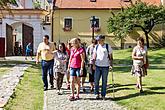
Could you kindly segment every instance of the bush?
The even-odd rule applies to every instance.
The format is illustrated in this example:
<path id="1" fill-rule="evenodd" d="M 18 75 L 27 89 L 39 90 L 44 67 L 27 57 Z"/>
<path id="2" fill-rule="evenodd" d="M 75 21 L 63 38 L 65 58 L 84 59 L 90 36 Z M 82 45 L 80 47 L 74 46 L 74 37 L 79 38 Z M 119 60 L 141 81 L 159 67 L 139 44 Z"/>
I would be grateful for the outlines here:
<path id="1" fill-rule="evenodd" d="M 33 7 L 36 9 L 41 9 L 41 2 L 37 1 L 35 2 L 33 2 Z"/>

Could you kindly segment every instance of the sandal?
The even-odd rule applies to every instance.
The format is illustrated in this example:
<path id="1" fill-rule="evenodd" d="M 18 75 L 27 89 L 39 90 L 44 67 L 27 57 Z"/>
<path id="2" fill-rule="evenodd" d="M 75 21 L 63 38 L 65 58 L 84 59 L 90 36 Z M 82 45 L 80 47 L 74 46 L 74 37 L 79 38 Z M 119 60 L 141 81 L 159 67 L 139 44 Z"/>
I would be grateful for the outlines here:
<path id="1" fill-rule="evenodd" d="M 70 90 L 70 85 L 67 85 L 67 90 Z"/>
<path id="2" fill-rule="evenodd" d="M 136 88 L 139 89 L 140 89 L 139 84 L 136 84 Z"/>
<path id="3" fill-rule="evenodd" d="M 144 93 L 144 92 L 141 88 L 140 93 Z"/>
<path id="4" fill-rule="evenodd" d="M 94 88 L 91 88 L 90 91 L 91 93 L 94 92 Z"/>
<path id="5" fill-rule="evenodd" d="M 83 87 L 83 93 L 87 92 L 86 91 L 85 87 L 84 89 Z"/>
<path id="6" fill-rule="evenodd" d="M 79 96 L 76 96 L 75 99 L 78 100 L 80 99 Z"/>
<path id="7" fill-rule="evenodd" d="M 74 96 L 70 96 L 69 99 L 70 101 L 74 101 L 75 99 L 75 97 Z"/>

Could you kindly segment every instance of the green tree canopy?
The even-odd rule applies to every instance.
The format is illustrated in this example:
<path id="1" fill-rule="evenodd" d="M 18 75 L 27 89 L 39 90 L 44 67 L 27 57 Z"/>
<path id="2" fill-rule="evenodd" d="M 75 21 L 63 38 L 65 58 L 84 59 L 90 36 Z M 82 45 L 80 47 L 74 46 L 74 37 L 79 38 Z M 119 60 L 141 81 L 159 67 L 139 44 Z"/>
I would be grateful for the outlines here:
<path id="1" fill-rule="evenodd" d="M 0 5 L 1 9 L 8 9 L 10 4 L 17 5 L 16 0 L 0 0 Z"/>
<path id="2" fill-rule="evenodd" d="M 153 4 L 148 4 L 144 2 L 138 1 L 133 4 L 131 1 L 131 5 L 125 8 L 122 7 L 120 12 L 114 14 L 112 11 L 112 16 L 109 18 L 108 23 L 108 31 L 109 33 L 113 33 L 117 39 L 121 39 L 126 38 L 131 31 L 133 31 L 134 28 L 137 27 L 141 28 L 144 33 L 146 37 L 147 48 L 148 46 L 149 48 L 149 37 L 148 35 L 151 31 L 155 25 L 160 24 L 165 22 L 165 7 L 161 5 L 159 6 L 157 6 Z"/>

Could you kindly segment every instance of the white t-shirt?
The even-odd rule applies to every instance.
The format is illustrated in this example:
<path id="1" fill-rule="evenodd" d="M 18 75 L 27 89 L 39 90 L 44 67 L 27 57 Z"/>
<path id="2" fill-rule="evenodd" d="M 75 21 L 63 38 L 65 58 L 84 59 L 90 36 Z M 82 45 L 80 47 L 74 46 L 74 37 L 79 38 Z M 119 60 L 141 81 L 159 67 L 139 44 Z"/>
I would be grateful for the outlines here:
<path id="1" fill-rule="evenodd" d="M 146 60 L 147 48 L 148 47 L 144 46 L 144 49 L 140 48 L 139 46 L 135 46 L 133 50 L 133 52 L 135 52 L 137 57 L 139 57 L 144 56 L 144 60 L 143 58 L 144 61 L 140 60 L 133 60 L 133 65 L 139 65 L 143 66 L 141 65 L 146 64 Z"/>
<path id="2" fill-rule="evenodd" d="M 106 45 L 105 43 L 103 46 L 99 44 L 98 43 L 98 48 L 97 45 L 95 47 L 93 51 L 93 53 L 97 54 L 96 55 L 96 59 L 95 64 L 97 66 L 103 67 L 107 67 L 110 66 L 110 61 L 108 57 L 108 52 L 109 50 L 109 54 L 112 54 L 112 49 L 110 45 L 108 45 L 108 51 L 107 52 Z M 97 46 L 97 50 L 96 52 L 96 48 Z"/>
<path id="3" fill-rule="evenodd" d="M 92 44 L 88 46 L 86 50 L 86 54 L 89 62 L 87 63 L 92 64 L 93 64 L 93 51 L 95 47 L 96 46 Z"/>

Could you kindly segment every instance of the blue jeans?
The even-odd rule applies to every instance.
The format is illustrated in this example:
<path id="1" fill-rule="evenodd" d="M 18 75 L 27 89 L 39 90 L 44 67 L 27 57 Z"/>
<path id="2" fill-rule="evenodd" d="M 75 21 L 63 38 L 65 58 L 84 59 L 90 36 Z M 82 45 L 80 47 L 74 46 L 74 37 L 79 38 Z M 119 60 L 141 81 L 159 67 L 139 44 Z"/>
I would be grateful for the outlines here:
<path id="1" fill-rule="evenodd" d="M 54 76 L 53 75 L 53 71 L 54 59 L 47 61 L 43 60 L 41 61 L 42 73 L 42 78 L 44 85 L 44 87 L 48 88 L 48 84 L 47 75 L 49 73 L 50 80 L 50 84 L 53 86 L 54 85 L 53 82 Z"/>
<path id="2" fill-rule="evenodd" d="M 32 56 L 30 51 L 26 51 L 25 57 L 26 56 Z"/>
<path id="3" fill-rule="evenodd" d="M 94 82 L 95 80 L 95 95 L 99 95 L 99 84 L 100 78 L 102 75 L 102 81 L 101 92 L 101 96 L 105 96 L 106 94 L 107 81 L 108 77 L 109 67 L 102 67 L 96 66 L 95 74 L 94 78 L 95 76 Z"/>
<path id="4" fill-rule="evenodd" d="M 70 71 L 70 76 L 73 76 L 80 77 L 80 68 L 72 68 L 71 66 Z"/>

